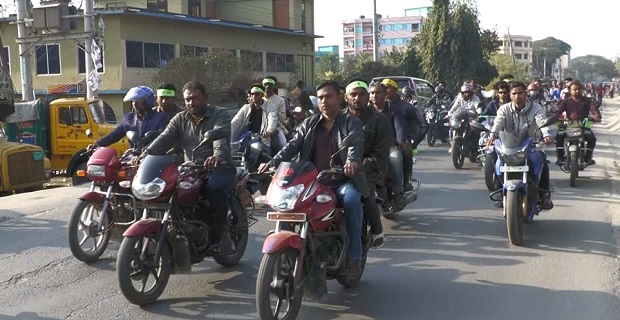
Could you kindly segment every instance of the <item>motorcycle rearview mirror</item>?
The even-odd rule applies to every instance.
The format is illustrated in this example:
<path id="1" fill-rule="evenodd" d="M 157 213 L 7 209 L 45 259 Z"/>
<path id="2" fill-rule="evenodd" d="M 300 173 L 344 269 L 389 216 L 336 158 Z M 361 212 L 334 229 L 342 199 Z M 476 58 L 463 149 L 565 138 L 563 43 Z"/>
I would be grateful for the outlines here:
<path id="1" fill-rule="evenodd" d="M 147 132 L 142 140 L 145 141 L 151 141 L 153 140 L 161 134 L 163 132 L 160 130 L 152 130 Z"/>
<path id="2" fill-rule="evenodd" d="M 126 134 L 126 136 L 130 143 L 134 144 L 134 145 L 138 143 L 139 141 L 139 137 L 137 132 L 133 131 L 127 131 Z"/>
<path id="3" fill-rule="evenodd" d="M 206 143 L 218 140 L 224 138 L 228 136 L 226 131 L 221 128 L 216 128 L 211 130 L 207 131 L 203 134 L 203 138 L 201 142 L 192 150 L 192 159 L 194 159 L 194 152 L 198 149 L 206 144 Z"/>
<path id="4" fill-rule="evenodd" d="M 92 138 L 93 134 L 92 136 L 92 132 L 91 129 L 87 129 L 86 132 L 85 132 L 88 138 Z"/>
<path id="5" fill-rule="evenodd" d="M 348 135 L 340 142 L 339 146 L 340 150 L 345 148 L 350 147 L 357 143 L 362 139 L 362 135 L 357 133 L 353 133 Z"/>

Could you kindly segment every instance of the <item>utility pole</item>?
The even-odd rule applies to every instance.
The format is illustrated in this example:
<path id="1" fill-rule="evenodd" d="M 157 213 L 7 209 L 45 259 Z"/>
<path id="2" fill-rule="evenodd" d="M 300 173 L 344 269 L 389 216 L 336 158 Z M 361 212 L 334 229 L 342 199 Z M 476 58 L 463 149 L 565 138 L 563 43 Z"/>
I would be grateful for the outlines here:
<path id="1" fill-rule="evenodd" d="M 96 73 L 93 60 L 91 56 L 93 40 L 94 32 L 94 0 L 84 0 L 84 32 L 90 34 L 85 40 L 85 45 L 84 49 L 85 59 L 86 83 L 87 93 L 87 99 L 96 98 L 97 96 L 97 91 L 92 89 L 90 85 L 88 85 L 89 79 L 92 75 L 90 74 Z"/>
<path id="2" fill-rule="evenodd" d="M 31 55 L 30 46 L 26 43 L 19 43 L 18 47 L 20 54 L 21 83 L 22 99 L 24 101 L 34 101 L 34 95 L 32 73 Z M 26 21 L 28 19 L 27 2 L 29 0 L 17 0 L 17 24 L 18 38 L 23 38 L 27 36 Z"/>
<path id="3" fill-rule="evenodd" d="M 378 39 L 379 33 L 379 28 L 377 10 L 377 0 L 373 0 L 373 60 L 378 62 L 379 58 L 379 43 Z"/>

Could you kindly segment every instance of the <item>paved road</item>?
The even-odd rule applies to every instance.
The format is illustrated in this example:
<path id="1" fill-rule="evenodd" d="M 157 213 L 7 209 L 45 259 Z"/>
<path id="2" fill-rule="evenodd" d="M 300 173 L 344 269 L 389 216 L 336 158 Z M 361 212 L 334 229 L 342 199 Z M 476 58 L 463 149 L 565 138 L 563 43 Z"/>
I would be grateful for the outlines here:
<path id="1" fill-rule="evenodd" d="M 576 188 L 568 187 L 568 176 L 553 168 L 555 210 L 541 213 L 536 223 L 526 228 L 524 248 L 508 244 L 504 220 L 488 199 L 479 167 L 468 162 L 463 170 L 452 169 L 445 144 L 433 148 L 423 147 L 416 170 L 423 184 L 419 199 L 394 221 L 384 221 L 389 239 L 384 248 L 372 251 L 367 270 L 359 287 L 347 290 L 330 281 L 328 299 L 322 303 L 305 304 L 298 319 L 598 319 L 618 319 L 620 312 L 618 291 L 619 267 L 614 230 L 612 226 L 620 198 L 612 194 L 611 177 L 618 173 L 606 169 L 616 155 L 609 141 L 613 136 L 601 134 L 603 128 L 599 126 L 598 166 L 587 169 Z M 263 220 L 253 227 L 249 245 L 241 265 L 231 269 L 221 268 L 211 261 L 200 263 L 190 275 L 173 275 L 161 299 L 151 306 L 140 308 L 129 304 L 119 291 L 114 272 L 114 259 L 118 244 L 114 244 L 101 261 L 88 265 L 79 262 L 72 257 L 66 243 L 66 221 L 78 195 L 84 192 L 84 188 L 66 187 L 0 198 L 0 319 L 206 319 L 256 319 L 254 300 L 255 284 L 263 235 L 273 226 Z"/>

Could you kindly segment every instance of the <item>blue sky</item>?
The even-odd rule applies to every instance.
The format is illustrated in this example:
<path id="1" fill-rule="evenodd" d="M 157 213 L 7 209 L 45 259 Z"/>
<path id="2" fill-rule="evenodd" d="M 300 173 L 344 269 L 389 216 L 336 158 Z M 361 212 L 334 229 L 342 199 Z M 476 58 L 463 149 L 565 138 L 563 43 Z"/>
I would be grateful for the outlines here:
<path id="1" fill-rule="evenodd" d="M 611 59 L 620 54 L 620 33 L 616 23 L 620 18 L 620 1 L 607 1 L 575 2 L 575 5 L 568 5 L 568 2 L 559 0 L 525 0 L 515 1 L 477 0 L 481 23 L 484 28 L 496 28 L 499 34 L 504 34 L 510 27 L 510 33 L 517 35 L 531 35 L 535 41 L 551 36 L 564 41 L 572 46 L 571 58 L 589 54 L 600 55 Z M 342 30 L 339 23 L 343 20 L 353 19 L 362 15 L 371 18 L 373 10 L 373 0 L 315 0 L 315 33 L 326 38 L 316 40 L 316 46 L 329 45 L 341 45 Z M 405 8 L 430 6 L 432 1 L 426 0 L 417 1 L 407 0 L 377 0 L 377 12 L 384 16 L 403 16 Z M 587 9 L 582 7 L 584 3 L 589 3 L 593 6 Z M 600 4 L 596 8 L 593 3 Z"/>

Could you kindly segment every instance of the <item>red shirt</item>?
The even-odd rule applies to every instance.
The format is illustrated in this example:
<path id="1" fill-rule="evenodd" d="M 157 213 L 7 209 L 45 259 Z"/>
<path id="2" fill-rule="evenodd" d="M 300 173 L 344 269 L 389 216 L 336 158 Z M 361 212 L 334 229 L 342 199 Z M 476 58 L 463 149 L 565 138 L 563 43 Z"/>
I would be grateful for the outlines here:
<path id="1" fill-rule="evenodd" d="M 595 108 L 591 99 L 587 97 L 583 97 L 578 101 L 577 101 L 571 97 L 571 98 L 563 100 L 558 107 L 558 113 L 561 114 L 564 112 L 566 112 L 568 118 L 575 121 L 582 121 L 589 116 L 590 112 L 592 113 L 596 121 L 600 121 L 601 116 L 599 111 Z"/>

